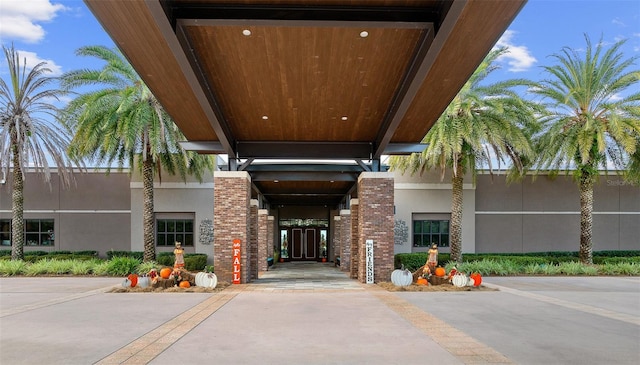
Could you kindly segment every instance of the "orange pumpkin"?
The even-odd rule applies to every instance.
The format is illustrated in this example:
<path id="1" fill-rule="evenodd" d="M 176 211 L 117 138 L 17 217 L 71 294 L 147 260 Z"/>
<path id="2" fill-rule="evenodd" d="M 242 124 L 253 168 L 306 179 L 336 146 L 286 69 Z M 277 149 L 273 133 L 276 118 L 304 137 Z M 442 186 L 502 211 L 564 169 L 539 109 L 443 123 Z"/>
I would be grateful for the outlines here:
<path id="1" fill-rule="evenodd" d="M 189 288 L 191 286 L 189 282 L 189 281 L 184 280 L 186 281 L 182 281 L 179 283 L 179 287 L 184 288 Z"/>
<path id="2" fill-rule="evenodd" d="M 137 285 L 138 281 L 138 275 L 136 274 L 129 274 L 127 278 L 128 278 L 131 284 L 130 283 L 130 287 L 135 287 Z"/>
<path id="3" fill-rule="evenodd" d="M 420 277 L 422 278 L 418 278 L 416 282 L 417 285 L 428 285 L 428 283 L 427 279 Z"/>
<path id="4" fill-rule="evenodd" d="M 444 277 L 446 273 L 445 269 L 441 267 L 439 267 L 435 269 L 435 275 L 439 277 Z"/>
<path id="5" fill-rule="evenodd" d="M 164 279 L 168 279 L 170 276 L 172 272 L 172 269 L 167 267 L 163 268 L 162 268 L 160 272 L 160 277 Z"/>
<path id="6" fill-rule="evenodd" d="M 474 286 L 478 287 L 479 286 L 481 285 L 482 279 L 481 274 L 476 272 L 477 273 L 473 273 L 469 276 L 474 280 Z"/>

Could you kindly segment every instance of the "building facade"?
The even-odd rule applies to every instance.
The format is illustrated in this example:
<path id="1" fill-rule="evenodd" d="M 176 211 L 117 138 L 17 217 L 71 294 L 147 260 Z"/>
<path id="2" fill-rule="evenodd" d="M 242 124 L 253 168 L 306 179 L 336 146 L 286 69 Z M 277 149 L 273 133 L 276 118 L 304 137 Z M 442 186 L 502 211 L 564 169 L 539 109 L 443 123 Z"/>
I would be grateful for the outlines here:
<path id="1" fill-rule="evenodd" d="M 256 273 L 263 256 L 271 256 L 274 251 L 287 260 L 335 260 L 339 255 L 344 270 L 350 271 L 355 278 L 366 274 L 358 267 L 365 253 L 364 238 L 382 234 L 374 229 L 378 223 L 373 218 L 359 225 L 357 219 L 359 209 L 369 209 L 367 216 L 374 217 L 377 213 L 378 187 L 371 189 L 372 195 L 351 200 L 349 207 L 302 206 L 278 206 L 265 208 L 251 196 L 250 182 L 243 182 L 238 197 L 243 203 L 227 202 L 228 206 L 214 200 L 215 180 L 212 174 L 201 182 L 168 176 L 155 183 L 156 240 L 157 252 L 172 251 L 175 241 L 181 241 L 187 253 L 206 253 L 213 262 L 216 248 L 214 226 L 238 228 L 238 222 L 228 222 L 229 209 L 244 204 L 243 211 L 251 212 L 255 206 L 255 228 L 250 217 L 246 218 L 243 238 L 248 241 L 254 236 L 261 236 L 252 257 L 247 245 L 247 266 L 253 260 Z M 143 251 L 142 206 L 142 184 L 138 175 L 121 172 L 92 171 L 76 174 L 74 185 L 66 189 L 54 172 L 50 187 L 35 173 L 27 171 L 25 182 L 24 216 L 26 221 L 25 253 L 32 250 L 96 250 L 102 258 L 110 251 Z M 580 212 L 578 186 L 570 177 L 527 176 L 522 182 L 507 184 L 504 175 L 479 174 L 474 185 L 468 177 L 464 185 L 463 232 L 462 251 L 466 253 L 519 253 L 549 251 L 577 251 L 579 246 Z M 385 173 L 385 184 L 391 184 L 394 226 L 393 252 L 388 254 L 426 251 L 432 243 L 439 244 L 441 252 L 448 252 L 451 203 L 451 186 L 448 175 L 442 180 L 438 174 L 412 175 L 396 173 Z M 601 175 L 594 192 L 593 250 L 640 250 L 640 188 L 627 183 L 615 175 Z M 0 242 L 3 249 L 11 249 L 11 180 L 0 185 Z M 230 186 L 219 186 L 220 202 L 233 190 L 234 181 Z M 362 208 L 362 201 L 374 201 L 369 206 Z M 379 219 L 387 219 L 391 212 Z"/>

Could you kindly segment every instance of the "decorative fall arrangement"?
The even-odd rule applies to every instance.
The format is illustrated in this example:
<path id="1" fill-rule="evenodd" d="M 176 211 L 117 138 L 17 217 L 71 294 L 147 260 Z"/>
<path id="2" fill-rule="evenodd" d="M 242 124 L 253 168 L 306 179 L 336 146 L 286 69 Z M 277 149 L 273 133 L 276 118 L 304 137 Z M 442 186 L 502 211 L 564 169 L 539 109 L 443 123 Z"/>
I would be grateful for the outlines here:
<path id="1" fill-rule="evenodd" d="M 152 269 L 146 275 L 142 276 L 135 274 L 129 274 L 121 285 L 126 288 L 145 288 L 150 287 L 155 289 L 160 288 L 169 288 L 174 287 L 185 288 L 189 288 L 193 286 L 199 286 L 214 289 L 218 283 L 215 273 L 201 272 L 194 274 L 182 268 L 175 268 L 165 267 L 160 270 L 159 276 L 156 269 Z"/>

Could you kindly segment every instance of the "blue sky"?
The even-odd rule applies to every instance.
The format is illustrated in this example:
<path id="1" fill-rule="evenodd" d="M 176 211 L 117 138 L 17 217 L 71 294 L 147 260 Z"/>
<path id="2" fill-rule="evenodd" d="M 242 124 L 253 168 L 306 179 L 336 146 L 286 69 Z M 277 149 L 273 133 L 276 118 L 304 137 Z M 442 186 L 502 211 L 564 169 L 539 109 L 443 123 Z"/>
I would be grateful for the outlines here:
<path id="1" fill-rule="evenodd" d="M 542 76 L 541 66 L 552 64 L 549 55 L 560 52 L 563 46 L 581 50 L 585 47 L 584 33 L 588 34 L 594 44 L 602 38 L 606 45 L 621 39 L 628 39 L 623 48 L 625 57 L 640 56 L 640 0 L 529 0 L 523 9 L 499 41 L 497 45 L 508 46 L 512 52 L 500 60 L 502 68 L 494 74 L 494 78 L 526 78 L 538 81 Z M 113 43 L 89 10 L 81 0 L 0 0 L 0 39 L 3 46 L 9 46 L 13 43 L 30 65 L 44 60 L 57 76 L 64 72 L 86 67 L 99 67 L 92 58 L 74 56 L 79 47 L 87 45 L 104 45 L 112 47 Z M 3 55 L 0 67 L 0 76 L 7 78 L 6 62 Z"/>

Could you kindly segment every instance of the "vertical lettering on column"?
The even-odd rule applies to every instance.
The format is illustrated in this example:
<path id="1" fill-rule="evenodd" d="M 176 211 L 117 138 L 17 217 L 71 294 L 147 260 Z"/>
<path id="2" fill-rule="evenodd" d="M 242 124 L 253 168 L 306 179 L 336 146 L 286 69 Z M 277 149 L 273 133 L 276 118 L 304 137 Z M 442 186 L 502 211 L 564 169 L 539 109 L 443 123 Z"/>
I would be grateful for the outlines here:
<path id="1" fill-rule="evenodd" d="M 366 284 L 374 284 L 374 259 L 373 244 L 373 240 L 368 239 L 366 242 Z"/>
<path id="2" fill-rule="evenodd" d="M 232 266 L 233 272 L 233 279 L 232 284 L 240 284 L 241 282 L 241 239 L 234 239 L 232 249 L 233 254 L 232 256 L 233 262 Z"/>

